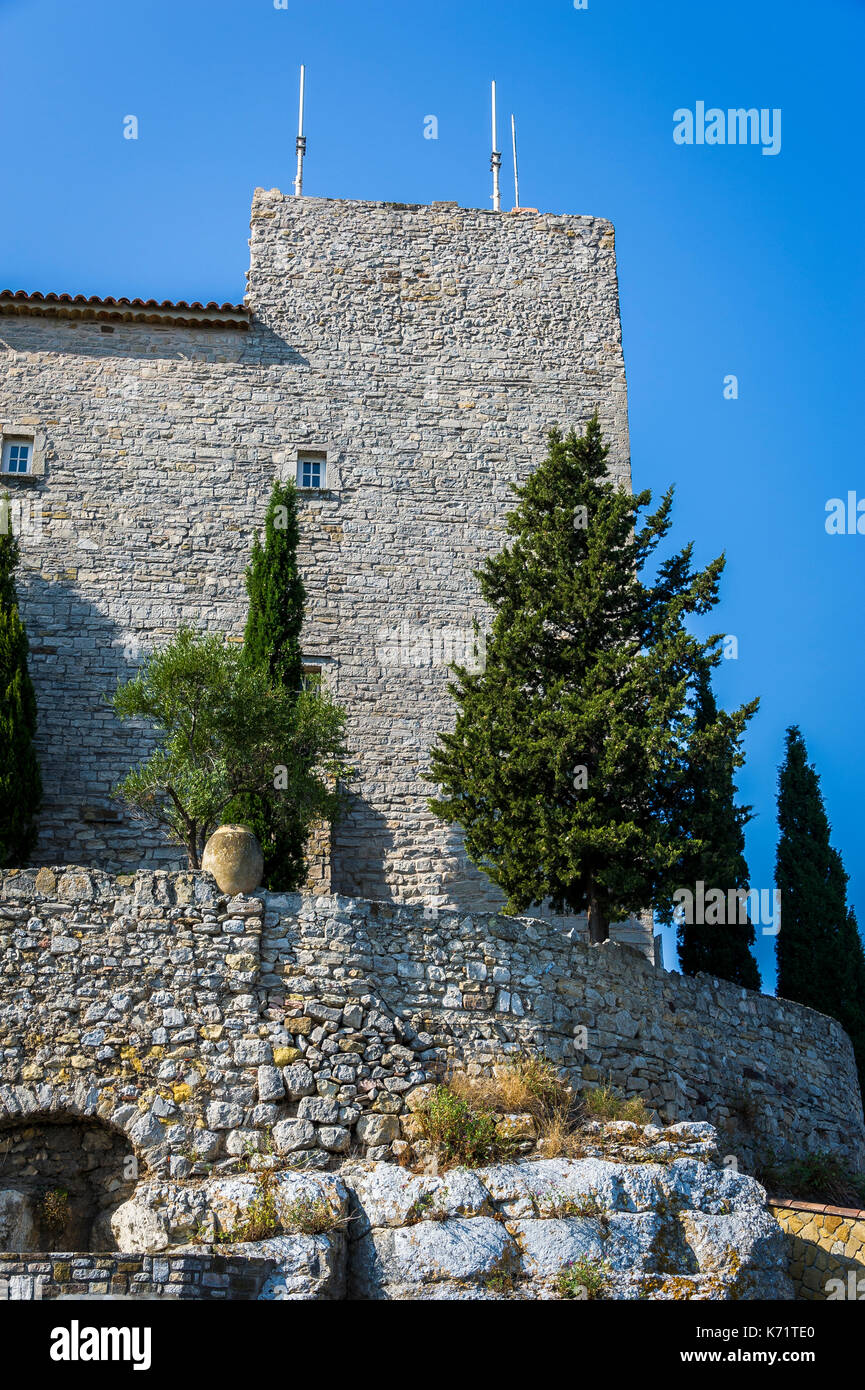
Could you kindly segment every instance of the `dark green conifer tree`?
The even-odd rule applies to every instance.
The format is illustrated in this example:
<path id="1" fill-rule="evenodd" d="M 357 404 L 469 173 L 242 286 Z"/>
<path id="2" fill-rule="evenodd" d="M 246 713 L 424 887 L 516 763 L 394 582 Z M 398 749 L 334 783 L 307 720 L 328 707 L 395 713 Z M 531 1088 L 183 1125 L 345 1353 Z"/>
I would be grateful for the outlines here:
<path id="1" fill-rule="evenodd" d="M 744 827 L 751 818 L 750 807 L 736 806 L 735 770 L 744 762 L 740 748 L 741 730 L 736 721 L 718 710 L 711 684 L 711 671 L 708 664 L 699 668 L 693 697 L 695 721 L 689 752 L 688 792 L 683 800 L 684 822 L 694 848 L 686 855 L 680 870 L 681 885 L 695 891 L 699 881 L 708 889 L 719 888 L 727 895 L 730 889 L 748 889 L 748 869 L 744 853 Z M 754 928 L 745 906 L 733 906 L 728 896 L 724 923 L 677 922 L 677 943 L 680 969 L 686 976 L 704 972 L 754 990 L 760 990 L 760 973 L 752 951 L 755 940 Z M 744 708 L 748 715 L 756 708 L 756 701 Z"/>
<path id="2" fill-rule="evenodd" d="M 776 859 L 776 884 L 781 894 L 781 929 L 776 939 L 777 995 L 806 1005 L 838 1019 L 852 1040 L 861 1083 L 865 1087 L 865 954 L 853 911 L 847 905 L 846 891 L 848 878 L 839 853 L 830 843 L 831 833 L 817 772 L 809 762 L 804 739 L 797 725 L 787 729 L 784 761 L 779 772 L 778 813 L 779 837 Z"/>
<path id="3" fill-rule="evenodd" d="M 299 534 L 296 487 L 292 481 L 280 482 L 274 482 L 265 520 L 263 545 L 256 534 L 246 578 L 249 607 L 244 636 L 243 658 L 252 665 L 265 667 L 272 678 L 286 690 L 299 695 L 303 685 L 301 634 L 304 612 L 305 592 L 297 561 Z M 283 804 L 278 797 L 249 796 L 230 808 L 232 817 L 250 826 L 258 837 L 264 856 L 264 883 L 274 891 L 293 891 L 303 882 L 305 871 L 305 851 L 310 829 L 309 816 L 304 808 Z"/>
<path id="4" fill-rule="evenodd" d="M 687 699 L 698 669 L 721 640 L 699 641 L 684 626 L 688 615 L 707 613 L 716 603 L 723 556 L 696 574 L 691 567 L 691 546 L 659 565 L 654 583 L 643 583 L 640 572 L 670 528 L 672 488 L 639 530 L 638 514 L 652 499 L 647 491 L 634 497 L 611 480 L 597 416 L 582 436 L 551 431 L 547 458 L 524 485 L 515 489 L 519 502 L 507 521 L 511 543 L 478 571 L 481 594 L 494 611 L 482 670 L 455 667 L 456 726 L 432 751 L 431 774 L 441 793 L 429 803 L 438 816 L 463 828 L 468 856 L 505 892 L 511 913 L 550 900 L 555 910 L 588 913 L 591 940 L 604 940 L 610 923 L 671 895 L 690 840 L 680 824 L 694 716 Z M 745 723 L 747 710 L 728 717 L 738 731 Z"/>
<path id="5" fill-rule="evenodd" d="M 297 561 L 299 534 L 296 487 L 293 482 L 275 481 L 265 519 L 264 546 L 256 534 L 246 577 L 249 608 L 244 637 L 244 652 L 246 659 L 255 664 L 266 664 L 271 675 L 286 689 L 300 692 L 303 672 L 300 640 L 304 614 L 305 592 Z"/>
<path id="6" fill-rule="evenodd" d="M 37 839 L 36 821 L 42 798 L 42 785 L 34 744 L 37 721 L 36 699 L 28 669 L 28 640 L 20 617 L 14 574 L 19 558 L 18 542 L 12 531 L 9 501 L 0 497 L 0 866 L 24 866 L 28 861 Z"/>

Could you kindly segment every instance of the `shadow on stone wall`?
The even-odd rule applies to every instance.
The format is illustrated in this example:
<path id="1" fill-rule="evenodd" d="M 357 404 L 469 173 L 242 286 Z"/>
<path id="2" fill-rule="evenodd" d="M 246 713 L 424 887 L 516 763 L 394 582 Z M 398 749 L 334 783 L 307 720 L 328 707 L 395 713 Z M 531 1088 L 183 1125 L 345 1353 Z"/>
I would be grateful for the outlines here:
<path id="1" fill-rule="evenodd" d="M 139 1174 L 138 1161 L 128 1140 L 120 1131 L 104 1123 L 62 1115 L 36 1116 L 0 1126 L 0 1250 L 17 1251 L 107 1250 L 116 1248 L 108 1219 L 112 1210 L 130 1196 Z"/>
<path id="2" fill-rule="evenodd" d="M 255 318 L 249 330 L 194 329 L 138 323 L 108 325 L 114 332 L 104 332 L 100 323 L 2 315 L 0 319 L 0 339 L 10 350 L 36 354 L 49 352 L 94 359 L 132 359 L 138 361 L 175 361 L 179 364 L 230 364 L 253 375 L 257 368 L 279 365 L 305 367 L 310 364 L 289 338 Z"/>
<path id="3" fill-rule="evenodd" d="M 158 830 L 132 818 L 128 810 L 111 796 L 114 786 L 132 768 L 148 756 L 156 740 L 144 721 L 119 721 L 108 702 L 119 682 L 132 678 L 139 666 L 139 653 L 130 644 L 129 633 L 67 581 L 28 569 L 19 576 L 19 596 L 30 643 L 30 669 L 36 693 L 38 714 L 37 745 L 44 791 L 39 839 L 32 859 L 35 864 L 85 863 L 117 872 L 130 872 L 143 865 L 180 868 L 185 860 L 182 851 L 166 842 Z M 86 666 L 79 660 L 82 648 L 89 652 Z"/>
<path id="4" fill-rule="evenodd" d="M 394 837 L 386 816 L 357 794 L 349 791 L 343 816 L 333 827 L 331 833 L 331 888 L 333 892 L 346 897 L 389 900 L 392 896 L 392 889 L 387 880 L 385 866 L 387 857 L 394 844 Z"/>

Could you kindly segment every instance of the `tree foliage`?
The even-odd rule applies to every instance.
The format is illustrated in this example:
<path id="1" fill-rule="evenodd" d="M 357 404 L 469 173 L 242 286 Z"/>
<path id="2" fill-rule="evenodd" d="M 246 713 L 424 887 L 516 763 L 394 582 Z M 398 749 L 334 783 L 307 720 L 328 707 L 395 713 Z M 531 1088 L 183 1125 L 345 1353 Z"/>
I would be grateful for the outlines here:
<path id="1" fill-rule="evenodd" d="M 477 571 L 481 594 L 493 611 L 483 671 L 456 667 L 451 689 L 458 706 L 454 731 L 442 734 L 432 753 L 431 774 L 440 791 L 430 804 L 438 816 L 463 828 L 468 855 L 507 895 L 508 909 L 515 913 L 550 899 L 554 910 L 588 911 L 591 939 L 604 939 L 610 922 L 670 896 L 692 844 L 680 815 L 690 773 L 688 753 L 696 719 L 688 699 L 701 665 L 716 662 L 720 635 L 701 642 L 688 631 L 685 620 L 715 606 L 723 556 L 699 572 L 692 569 L 690 545 L 658 566 L 653 583 L 641 574 L 671 526 L 672 488 L 640 527 L 639 514 L 652 500 L 648 491 L 633 496 L 609 479 L 600 427 L 595 416 L 582 436 L 551 431 L 547 458 L 525 484 L 514 489 L 519 502 L 507 520 L 510 543 Z M 728 731 L 745 723 L 747 709 L 729 717 Z"/>
<path id="2" fill-rule="evenodd" d="M 776 884 L 781 894 L 781 929 L 776 939 L 777 995 L 804 1004 L 836 1018 L 846 1030 L 854 1046 L 861 1083 L 865 1090 L 865 955 L 854 912 L 847 904 L 847 876 L 839 852 L 831 845 L 831 833 L 816 769 L 809 763 L 805 741 L 797 725 L 787 729 L 784 761 L 778 777 L 778 815 L 779 837 L 776 858 Z"/>
<path id="3" fill-rule="evenodd" d="M 265 518 L 264 545 L 256 535 L 246 578 L 249 607 L 243 646 L 243 661 L 266 670 L 274 684 L 278 684 L 290 699 L 299 699 L 304 684 L 301 639 L 305 594 L 296 556 L 299 534 L 296 485 L 275 481 Z M 301 886 L 306 875 L 306 848 L 315 819 L 305 798 L 296 786 L 277 803 L 269 794 L 245 794 L 229 809 L 232 816 L 254 829 L 264 853 L 264 883 L 271 889 L 289 892 Z M 314 698 L 311 688 L 304 699 L 308 706 Z"/>
<path id="4" fill-rule="evenodd" d="M 757 707 L 755 701 L 738 715 L 727 715 L 717 707 L 711 684 L 711 669 L 708 664 L 698 667 L 693 695 L 694 723 L 689 746 L 687 784 L 682 801 L 682 825 L 690 834 L 690 847 L 677 871 L 680 884 L 694 891 L 699 882 L 710 888 L 747 890 L 750 883 L 745 855 L 744 827 L 751 818 L 751 808 L 736 805 L 735 770 L 744 762 L 740 747 L 744 716 Z M 677 922 L 677 943 L 680 968 L 685 976 L 705 972 L 750 989 L 760 990 L 760 973 L 752 951 L 755 940 L 754 927 L 745 907 L 730 914 L 728 897 L 727 920 L 722 923 Z M 669 909 L 659 903 L 659 916 L 669 921 Z"/>
<path id="5" fill-rule="evenodd" d="M 252 664 L 266 666 L 273 678 L 287 690 L 300 693 L 303 669 L 300 639 L 304 613 L 305 592 L 297 561 L 299 530 L 296 486 L 291 482 L 275 481 L 265 519 L 264 546 L 256 534 L 246 575 L 249 608 L 244 637 L 244 657 Z"/>
<path id="6" fill-rule="evenodd" d="M 0 499 L 0 866 L 20 866 L 28 863 L 37 839 L 37 817 L 42 801 L 42 782 L 34 745 L 37 723 L 36 700 L 28 668 L 28 639 L 20 616 L 15 581 L 15 571 L 19 561 L 19 544 L 12 530 L 8 496 Z"/>
<path id="7" fill-rule="evenodd" d="M 261 798 L 273 811 L 274 820 L 301 812 L 310 821 L 335 816 L 339 804 L 334 780 L 347 772 L 344 750 L 344 714 L 320 691 L 290 692 L 272 679 L 264 666 L 251 663 L 219 636 L 200 636 L 184 626 L 168 646 L 152 655 L 134 678 L 117 688 L 112 704 L 120 719 L 144 719 L 153 724 L 156 746 L 144 763 L 130 772 L 116 790 L 137 815 L 159 826 L 171 841 L 185 846 L 190 868 L 199 868 L 204 843 L 232 805 L 246 797 Z"/>

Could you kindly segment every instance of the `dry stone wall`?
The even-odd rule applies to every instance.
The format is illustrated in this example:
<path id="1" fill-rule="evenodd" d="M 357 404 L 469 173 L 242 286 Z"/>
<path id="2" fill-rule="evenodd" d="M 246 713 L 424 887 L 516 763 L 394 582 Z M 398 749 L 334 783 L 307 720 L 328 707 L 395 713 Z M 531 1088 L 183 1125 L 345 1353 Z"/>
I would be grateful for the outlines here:
<path id="1" fill-rule="evenodd" d="M 44 869 L 0 874 L 0 1138 L 46 1120 L 92 1119 L 123 1133 L 146 1170 L 183 1178 L 255 1153 L 271 1152 L 304 1167 L 337 1167 L 348 1153 L 392 1159 L 411 1132 L 418 1091 L 456 1067 L 486 1074 L 509 1053 L 533 1047 L 554 1060 L 576 1087 L 610 1080 L 672 1122 L 708 1120 L 720 1129 L 722 1150 L 749 1167 L 764 1156 L 833 1148 L 858 1168 L 865 1158 L 862 1112 L 851 1045 L 836 1022 L 805 1008 L 703 977 L 689 979 L 654 970 L 636 950 L 614 943 L 592 948 L 549 923 L 484 914 L 440 913 L 433 917 L 418 908 L 335 897 L 224 898 L 209 875 L 153 872 L 117 878 L 96 870 Z"/>
<path id="2" fill-rule="evenodd" d="M 326 454 L 326 488 L 302 498 L 301 565 L 309 597 L 304 647 L 349 713 L 349 737 L 358 772 L 351 811 L 334 835 L 332 891 L 375 898 L 495 907 L 498 897 L 462 854 L 458 837 L 430 817 L 424 779 L 429 743 L 453 718 L 446 667 L 483 611 L 473 573 L 484 556 L 502 547 L 513 482 L 524 479 L 542 458 L 551 423 L 580 427 L 597 407 L 611 445 L 614 476 L 629 481 L 627 420 L 613 228 L 602 218 L 302 198 L 257 190 L 253 204 L 247 331 L 17 316 L 3 318 L 0 336 L 0 418 L 44 436 L 45 475 L 7 485 L 40 511 L 40 527 L 24 531 L 23 608 L 31 639 L 46 793 L 38 863 L 90 863 L 114 871 L 179 864 L 178 852 L 131 821 L 110 797 L 111 789 L 148 747 L 147 730 L 118 723 L 103 698 L 184 621 L 241 640 L 246 610 L 243 573 L 275 476 L 294 476 L 300 451 Z"/>

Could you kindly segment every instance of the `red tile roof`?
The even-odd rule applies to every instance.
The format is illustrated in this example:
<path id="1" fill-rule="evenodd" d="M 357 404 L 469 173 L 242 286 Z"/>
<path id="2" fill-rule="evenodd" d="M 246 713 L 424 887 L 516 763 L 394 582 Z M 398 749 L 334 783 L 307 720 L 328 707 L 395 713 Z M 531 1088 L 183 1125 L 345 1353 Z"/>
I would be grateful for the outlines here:
<path id="1" fill-rule="evenodd" d="M 248 329 L 251 318 L 250 311 L 243 305 L 176 301 L 163 301 L 78 295 L 2 290 L 0 294 L 0 314 L 46 316 L 119 322 L 138 322 L 171 324 L 176 326 Z"/>

